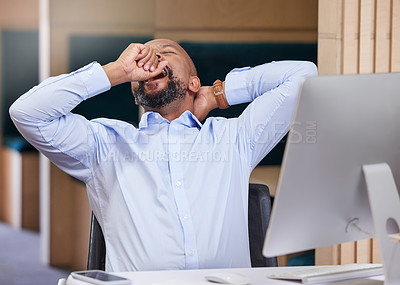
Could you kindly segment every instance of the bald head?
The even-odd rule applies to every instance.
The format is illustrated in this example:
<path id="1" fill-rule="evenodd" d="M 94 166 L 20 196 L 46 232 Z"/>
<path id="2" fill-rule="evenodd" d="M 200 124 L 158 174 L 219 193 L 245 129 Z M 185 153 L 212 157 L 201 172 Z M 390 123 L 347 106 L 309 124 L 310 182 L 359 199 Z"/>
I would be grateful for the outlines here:
<path id="1" fill-rule="evenodd" d="M 177 54 L 182 58 L 184 62 L 187 66 L 188 70 L 190 76 L 197 76 L 197 71 L 195 66 L 192 60 L 185 50 L 176 42 L 168 39 L 156 39 L 151 41 L 150 41 L 145 44 L 151 46 L 157 50 L 162 54 L 162 51 L 169 47 L 170 47 L 176 50 Z"/>

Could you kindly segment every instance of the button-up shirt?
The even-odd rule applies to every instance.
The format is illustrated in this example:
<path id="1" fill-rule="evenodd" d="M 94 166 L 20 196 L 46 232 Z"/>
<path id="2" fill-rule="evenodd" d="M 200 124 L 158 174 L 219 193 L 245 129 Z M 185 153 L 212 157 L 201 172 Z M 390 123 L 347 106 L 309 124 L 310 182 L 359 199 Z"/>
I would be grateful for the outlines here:
<path id="1" fill-rule="evenodd" d="M 238 118 L 229 119 L 218 117 L 209 118 L 202 124 L 189 110 L 170 122 L 157 113 L 149 112 L 142 116 L 139 128 L 122 121 L 102 118 L 91 120 L 70 112 L 79 103 L 109 89 L 110 83 L 100 64 L 93 63 L 69 74 L 49 78 L 20 97 L 10 109 L 11 118 L 25 138 L 62 170 L 86 183 L 90 204 L 103 230 L 107 250 L 106 269 L 110 271 L 244 267 L 250 267 L 248 228 L 248 184 L 251 171 L 288 131 L 300 84 L 303 77 L 316 75 L 316 67 L 313 63 L 296 61 L 271 62 L 252 68 L 233 69 L 225 78 L 225 89 L 227 100 L 230 105 L 252 101 Z"/>

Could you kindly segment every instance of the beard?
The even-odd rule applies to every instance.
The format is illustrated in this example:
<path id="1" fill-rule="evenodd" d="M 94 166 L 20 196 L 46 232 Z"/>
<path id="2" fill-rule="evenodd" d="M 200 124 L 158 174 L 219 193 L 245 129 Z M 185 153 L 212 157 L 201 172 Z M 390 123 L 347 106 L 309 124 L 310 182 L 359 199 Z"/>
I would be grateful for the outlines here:
<path id="1" fill-rule="evenodd" d="M 181 80 L 173 76 L 173 71 L 167 65 L 168 77 L 169 81 L 166 88 L 158 91 L 152 92 L 146 92 L 144 89 L 144 82 L 140 81 L 138 86 L 133 93 L 139 105 L 150 108 L 155 109 L 163 107 L 175 101 L 176 100 L 184 97 L 186 93 L 187 87 Z"/>

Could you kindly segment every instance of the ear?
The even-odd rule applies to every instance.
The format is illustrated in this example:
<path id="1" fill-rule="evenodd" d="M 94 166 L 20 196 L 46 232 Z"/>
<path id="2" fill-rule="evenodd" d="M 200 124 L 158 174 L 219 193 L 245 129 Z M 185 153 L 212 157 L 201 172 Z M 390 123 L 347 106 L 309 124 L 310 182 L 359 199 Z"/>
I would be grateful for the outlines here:
<path id="1" fill-rule="evenodd" d="M 201 84 L 200 79 L 196 76 L 191 76 L 189 80 L 189 82 L 188 89 L 194 93 L 196 93 L 200 90 Z"/>
<path id="2" fill-rule="evenodd" d="M 133 93 L 134 91 L 134 90 L 138 88 L 139 84 L 137 81 L 131 81 L 131 89 Z"/>
<path id="3" fill-rule="evenodd" d="M 138 87 L 138 83 L 136 81 L 132 81 L 131 84 L 131 90 L 133 95 L 135 99 L 135 104 L 138 105 L 139 105 L 139 104 L 135 95 L 134 90 Z"/>

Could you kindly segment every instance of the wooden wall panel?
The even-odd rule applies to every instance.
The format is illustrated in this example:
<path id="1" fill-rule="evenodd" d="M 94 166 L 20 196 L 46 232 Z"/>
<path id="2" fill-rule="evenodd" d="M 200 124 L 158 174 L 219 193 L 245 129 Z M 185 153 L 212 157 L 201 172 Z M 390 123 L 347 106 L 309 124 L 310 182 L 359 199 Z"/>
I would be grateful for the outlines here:
<path id="1" fill-rule="evenodd" d="M 376 2 L 376 29 L 375 52 L 375 72 L 380 73 L 385 72 L 389 72 L 390 67 L 391 31 L 391 0 L 380 0 Z"/>
<path id="2" fill-rule="evenodd" d="M 270 194 L 271 196 L 275 196 L 280 171 L 281 167 L 279 166 L 273 166 L 269 165 L 267 166 L 262 165 L 264 166 L 259 166 L 255 168 L 251 174 L 249 183 L 257 183 L 267 185 L 269 188 Z"/>
<path id="3" fill-rule="evenodd" d="M 375 238 L 372 239 L 371 255 L 372 253 L 371 262 L 374 263 L 382 263 L 382 261 L 379 248 L 378 240 Z"/>
<path id="4" fill-rule="evenodd" d="M 376 5 L 375 0 L 364 0 L 360 2 L 360 35 L 359 68 L 359 73 L 373 73 L 375 70 L 375 31 L 376 23 L 375 25 L 376 15 L 375 11 Z M 372 241 L 368 239 L 364 240 L 356 241 L 356 262 L 361 263 L 368 263 L 372 261 Z"/>
<path id="5" fill-rule="evenodd" d="M 204 0 L 200 1 L 188 0 L 156 0 L 156 30 L 176 29 L 197 30 L 217 30 L 221 29 L 226 30 L 264 30 L 268 29 L 287 30 L 301 30 L 316 29 L 317 11 L 317 1 L 313 0 L 266 0 L 262 1 L 256 0 Z M 302 17 L 298 15 L 309 15 L 309 17 Z"/>
<path id="6" fill-rule="evenodd" d="M 400 72 L 400 0 L 392 0 L 392 13 L 391 34 L 391 39 L 392 37 L 391 44 L 391 72 Z"/>
<path id="7" fill-rule="evenodd" d="M 348 242 L 340 245 L 340 260 L 339 264 L 349 264 L 356 263 L 357 260 L 356 259 L 357 252 L 356 251 L 356 243 L 354 242 Z"/>
<path id="8" fill-rule="evenodd" d="M 391 0 L 377 0 L 376 5 L 376 27 L 375 50 L 375 73 L 385 73 L 390 72 L 390 66 L 391 62 L 390 58 L 391 52 L 391 29 L 392 19 Z M 373 238 L 371 241 L 370 247 L 371 251 L 369 258 L 370 262 L 375 263 L 382 263 L 378 245 L 377 239 Z"/>
<path id="9" fill-rule="evenodd" d="M 73 247 L 72 266 L 73 270 L 86 270 L 87 266 L 89 245 L 91 222 L 91 215 L 92 211 L 89 203 L 85 184 L 72 178 L 72 182 L 73 200 L 74 209 L 73 216 L 73 238 L 75 242 Z"/>
<path id="10" fill-rule="evenodd" d="M 2 220 L 11 225 L 13 219 L 11 213 L 12 213 L 11 202 L 12 201 L 11 192 L 7 190 L 11 188 L 12 172 L 9 166 L 9 162 L 12 161 L 12 154 L 10 150 L 1 146 L 0 150 L 2 158 L 1 162 L 3 171 L 2 176 L 1 186 L 3 187 L 1 193 L 2 193 L 1 198 L 4 200 L 1 200 L 2 208 Z"/>
<path id="11" fill-rule="evenodd" d="M 359 48 L 360 40 L 359 42 L 360 34 L 359 35 L 360 27 L 360 5 L 359 0 L 347 0 L 343 2 L 342 12 L 343 14 L 343 21 L 341 24 L 343 32 L 342 49 L 343 57 L 342 55 L 341 70 L 341 74 L 356 74 L 359 70 Z M 340 259 L 339 264 L 348 264 L 355 263 L 357 254 L 355 242 L 347 242 L 349 243 L 344 243 L 339 246 L 340 250 Z"/>
<path id="12" fill-rule="evenodd" d="M 6 0 L 0 0 L 0 29 L 37 29 L 38 25 L 38 0 L 12 0 L 14 1 Z"/>
<path id="13" fill-rule="evenodd" d="M 27 229 L 37 231 L 39 230 L 39 192 L 38 169 L 38 152 L 21 152 L 2 146 L 0 150 L 3 159 L 1 163 L 4 171 L 1 183 L 2 187 L 2 199 L 0 202 L 2 205 L 2 218 L 7 223 L 18 229 Z"/>
<path id="14" fill-rule="evenodd" d="M 343 35 L 342 48 L 343 52 L 342 63 L 342 67 L 341 69 L 343 74 L 354 74 L 358 73 L 359 61 L 359 23 L 360 17 L 359 13 L 360 9 L 359 4 L 359 0 L 348 0 L 343 3 Z"/>
<path id="15" fill-rule="evenodd" d="M 139 35 L 150 36 L 154 34 L 154 0 L 121 0 L 117 1 L 97 0 L 89 0 L 85 1 L 73 0 L 69 1 L 57 0 L 50 1 L 51 43 L 51 74 L 56 75 L 68 72 L 68 40 L 71 34 L 104 35 Z M 96 49 L 102 47 L 92 47 Z"/>
<path id="16" fill-rule="evenodd" d="M 74 199 L 72 189 L 71 178 L 55 166 L 51 164 L 51 181 L 50 186 L 51 190 L 50 197 L 50 225 L 42 225 L 45 226 L 49 226 L 50 232 L 50 239 L 49 250 L 50 256 L 49 260 L 51 265 L 63 267 L 70 267 L 72 263 L 74 242 L 73 237 L 73 215 L 74 207 L 73 203 Z"/>
<path id="17" fill-rule="evenodd" d="M 174 40 L 178 42 L 192 41 L 201 42 L 245 42 L 249 43 L 266 42 L 279 42 L 286 43 L 284 42 L 293 43 L 293 42 L 300 43 L 315 43 L 317 40 L 317 31 L 268 31 L 254 30 L 242 31 L 238 30 L 218 31 L 205 31 L 199 30 L 197 31 L 161 30 L 155 32 L 154 37 L 157 38 L 166 38 Z"/>
<path id="18" fill-rule="evenodd" d="M 360 56 L 359 71 L 361 73 L 370 73 L 374 72 L 374 68 L 375 34 L 375 0 L 362 0 L 360 7 L 360 49 L 359 58 Z"/>
<path id="19" fill-rule="evenodd" d="M 356 242 L 356 262 L 359 263 L 371 263 L 372 261 L 372 240 L 370 239 L 366 239 L 364 240 L 360 240 Z"/>
<path id="20" fill-rule="evenodd" d="M 189 0 L 156 0 L 155 21 L 155 37 L 165 37 L 180 41 L 215 41 L 219 42 L 236 41 L 245 41 L 249 42 L 262 41 L 278 41 L 315 42 L 317 38 L 317 0 L 283 0 L 279 1 L 271 0 L 205 0 L 201 1 Z"/>
<path id="21" fill-rule="evenodd" d="M 334 246 L 329 246 L 321 248 L 316 249 L 315 252 L 315 265 L 336 265 L 341 264 L 340 258 L 341 250 L 341 245 L 332 245 Z"/>
<path id="22" fill-rule="evenodd" d="M 320 1 L 318 7 L 318 66 L 320 75 L 329 74 L 340 74 L 341 70 L 342 54 L 342 21 L 343 16 L 342 11 L 342 0 L 330 0 L 328 1 Z"/>
<path id="23" fill-rule="evenodd" d="M 50 264 L 56 266 L 72 268 L 74 270 L 85 270 L 87 262 L 89 241 L 91 216 L 91 208 L 89 204 L 85 186 L 83 183 L 72 178 L 53 165 L 51 168 L 52 185 L 51 199 L 51 209 L 50 218 L 51 224 L 50 228 L 51 232 L 50 247 Z"/>
<path id="24" fill-rule="evenodd" d="M 0 47 L 1 45 L 1 31 L 6 29 L 11 30 L 37 30 L 38 26 L 38 0 L 15 0 L 11 1 L 7 0 L 0 0 Z M 10 178 L 6 175 L 11 175 L 10 171 L 3 166 L 3 162 L 9 158 L 3 155 L 3 151 L 0 151 L 0 220 L 7 220 L 8 218 L 5 213 L 9 211 L 9 205 L 3 205 L 2 201 L 5 201 L 7 194 L 5 194 L 3 190 L 7 187 L 6 182 Z M 2 108 L 0 108 L 0 129 L 2 125 Z M 0 145 L 2 145 L 3 138 L 2 137 L 2 132 L 0 132 Z M 2 86 L 1 80 L 2 76 L 1 75 L 2 69 L 0 68 L 0 86 Z M 0 107 L 2 103 L 1 100 L 1 87 L 0 90 Z M 0 67 L 2 63 L 1 56 L 1 50 L 0 53 Z"/>
<path id="25" fill-rule="evenodd" d="M 22 216 L 21 218 L 22 228 L 37 231 L 39 231 L 39 167 L 38 169 L 39 161 L 39 156 L 37 152 L 28 152 L 22 154 L 22 182 Z"/>
<path id="26" fill-rule="evenodd" d="M 381 72 L 400 71 L 400 0 L 319 0 L 318 54 L 320 75 L 322 70 L 324 74 L 348 74 Z M 358 262 L 368 262 L 380 263 L 381 261 L 376 239 L 367 239 L 365 240 L 337 245 L 327 249 L 317 249 L 316 264 L 328 264 L 331 260 L 333 265 L 339 259 L 339 264 Z M 327 43 L 327 38 L 334 39 L 336 34 L 336 41 L 341 42 L 340 49 L 336 42 L 331 41 L 331 47 Z M 338 57 L 342 59 L 338 67 L 337 61 Z M 342 29 L 343 38 L 338 31 Z M 339 258 L 336 248 L 339 247 Z M 325 13 L 322 11 L 330 11 Z"/>

